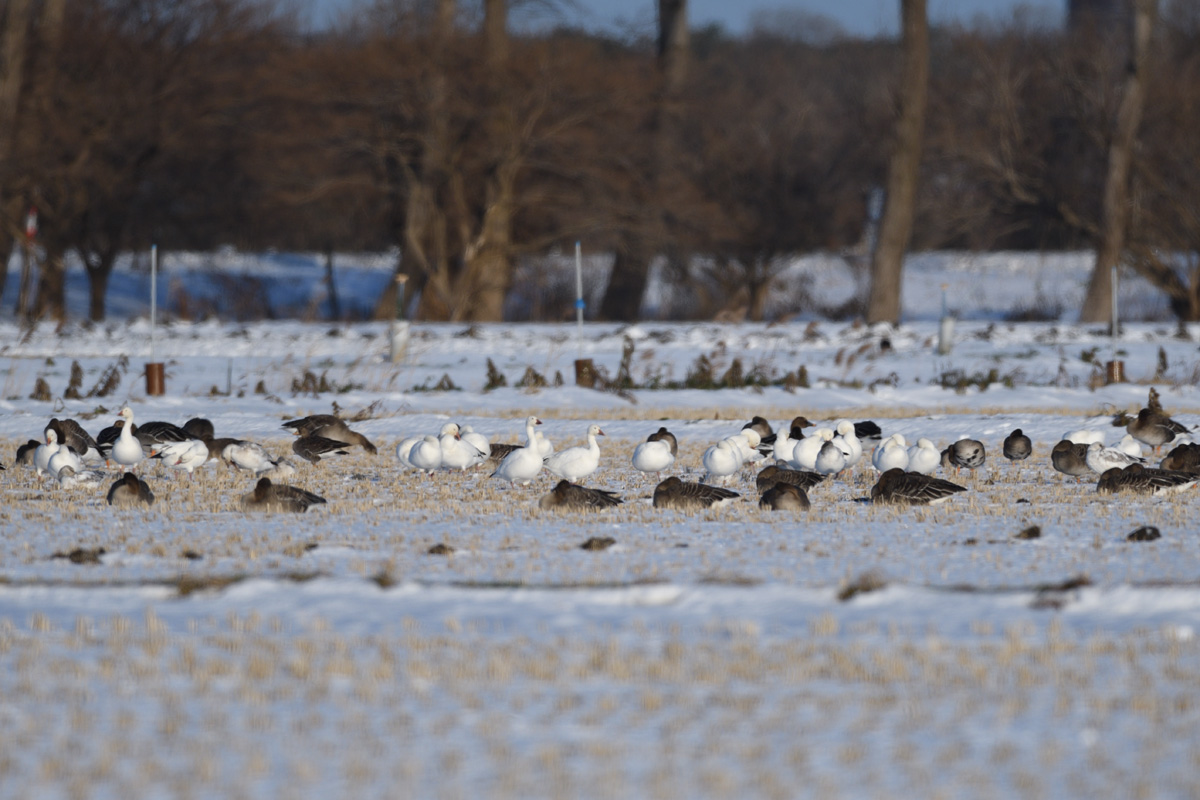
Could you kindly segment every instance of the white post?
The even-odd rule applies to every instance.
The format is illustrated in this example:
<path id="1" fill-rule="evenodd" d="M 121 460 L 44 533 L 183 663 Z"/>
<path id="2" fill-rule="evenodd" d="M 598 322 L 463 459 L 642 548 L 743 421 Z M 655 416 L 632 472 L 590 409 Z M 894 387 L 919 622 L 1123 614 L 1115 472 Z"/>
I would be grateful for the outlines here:
<path id="1" fill-rule="evenodd" d="M 581 348 L 583 332 L 583 324 L 585 303 L 583 297 L 582 270 L 581 243 L 577 240 L 575 249 L 576 261 L 576 298 L 575 305 L 577 313 L 577 352 Z M 580 356 L 583 356 L 580 350 Z"/>
<path id="2" fill-rule="evenodd" d="M 156 363 L 155 354 L 156 298 L 157 256 L 157 245 L 153 244 L 151 248 L 151 271 L 150 294 L 150 363 Z"/>

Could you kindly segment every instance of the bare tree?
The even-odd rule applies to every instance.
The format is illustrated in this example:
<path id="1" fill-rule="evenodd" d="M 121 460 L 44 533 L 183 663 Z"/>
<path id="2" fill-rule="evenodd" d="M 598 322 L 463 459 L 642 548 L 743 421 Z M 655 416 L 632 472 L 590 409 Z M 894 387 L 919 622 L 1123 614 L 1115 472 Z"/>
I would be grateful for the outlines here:
<path id="1" fill-rule="evenodd" d="M 653 233 L 658 233 L 665 210 L 661 206 L 660 188 L 671 172 L 668 162 L 678 129 L 679 99 L 687 77 L 690 50 L 687 7 L 687 0 L 658 0 L 658 30 L 657 59 L 659 78 L 661 82 L 652 133 L 654 155 L 639 191 L 645 199 L 640 203 L 649 218 L 649 225 Z M 656 237 L 634 225 L 627 225 L 618 241 L 610 280 L 601 304 L 600 316 L 610 319 L 634 320 L 638 317 L 647 282 L 650 262 L 654 255 L 656 239 L 661 243 L 661 234 Z"/>
<path id="2" fill-rule="evenodd" d="M 876 248 L 872 258 L 870 288 L 867 311 L 867 322 L 899 322 L 901 307 L 901 286 L 903 261 L 912 233 L 928 92 L 929 56 L 929 33 L 925 0 L 901 0 L 902 60 L 894 144 L 889 163 L 885 202 Z"/>
<path id="3" fill-rule="evenodd" d="M 1084 322 L 1111 321 L 1112 286 L 1111 271 L 1119 262 L 1125 247 L 1129 213 L 1130 181 L 1136 144 L 1146 91 L 1148 55 L 1157 16 L 1157 0 L 1135 0 L 1128 67 L 1126 72 L 1108 153 L 1108 168 L 1104 186 L 1101 229 L 1094 268 L 1080 313 L 1080 320 Z"/>

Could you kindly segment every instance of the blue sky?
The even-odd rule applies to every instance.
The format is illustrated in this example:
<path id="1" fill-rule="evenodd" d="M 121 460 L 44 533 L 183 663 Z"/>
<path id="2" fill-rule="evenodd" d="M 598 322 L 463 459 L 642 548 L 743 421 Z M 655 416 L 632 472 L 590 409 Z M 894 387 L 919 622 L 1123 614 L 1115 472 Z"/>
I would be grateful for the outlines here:
<path id="1" fill-rule="evenodd" d="M 689 0 L 689 14 L 693 27 L 717 21 L 733 33 L 744 32 L 755 12 L 789 10 L 826 15 L 835 20 L 849 33 L 866 36 L 895 32 L 898 26 L 899 0 Z M 558 19 L 590 28 L 651 31 L 655 18 L 656 0 L 573 0 L 577 11 L 541 12 L 537 18 L 551 22 Z M 1037 19 L 1056 25 L 1061 21 L 1067 0 L 928 0 L 930 17 L 936 22 L 956 21 L 969 24 L 979 19 L 1009 20 L 1016 9 L 1023 7 Z M 300 5 L 308 4 L 318 20 L 362 5 L 367 0 L 299 0 Z M 460 0 L 465 4 L 473 0 Z M 565 3 L 555 4 L 561 8 Z"/>

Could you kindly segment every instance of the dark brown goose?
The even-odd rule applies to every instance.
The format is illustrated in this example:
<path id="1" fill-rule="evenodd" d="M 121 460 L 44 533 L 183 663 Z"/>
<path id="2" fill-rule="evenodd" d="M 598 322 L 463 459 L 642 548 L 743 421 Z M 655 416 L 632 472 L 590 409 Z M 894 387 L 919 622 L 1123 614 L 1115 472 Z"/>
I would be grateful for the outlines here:
<path id="1" fill-rule="evenodd" d="M 1200 444 L 1187 443 L 1175 446 L 1160 463 L 1160 469 L 1200 473 Z"/>
<path id="2" fill-rule="evenodd" d="M 551 491 L 539 499 L 539 507 L 543 509 L 552 509 L 576 511 L 595 511 L 610 508 L 623 503 L 622 498 L 618 497 L 615 492 L 584 487 L 564 479 L 559 481 Z"/>
<path id="3" fill-rule="evenodd" d="M 677 457 L 678 455 L 678 446 L 676 437 L 664 427 L 660 427 L 658 431 L 649 435 L 646 441 L 651 442 L 666 442 L 669 446 L 671 455 Z"/>
<path id="4" fill-rule="evenodd" d="M 760 508 L 776 511 L 803 511 L 810 509 L 810 502 L 803 488 L 789 483 L 778 482 L 761 495 Z"/>
<path id="5" fill-rule="evenodd" d="M 155 503 L 155 498 L 147 483 L 132 472 L 126 472 L 123 477 L 114 483 L 108 492 L 107 501 L 110 506 L 129 507 L 141 505 L 151 506 Z"/>
<path id="6" fill-rule="evenodd" d="M 723 505 L 741 496 L 732 490 L 700 483 L 685 482 L 673 476 L 666 479 L 656 486 L 653 497 L 653 506 L 657 508 L 684 510 L 700 510 Z"/>
<path id="7" fill-rule="evenodd" d="M 912 505 L 928 505 L 943 502 L 957 493 L 964 492 L 967 488 L 946 480 L 913 472 L 906 472 L 898 467 L 888 470 L 881 475 L 871 492 L 871 498 L 874 503 Z"/>
<path id="8" fill-rule="evenodd" d="M 192 418 L 183 425 L 183 430 L 191 437 L 198 440 L 210 440 L 215 438 L 215 428 L 210 420 L 203 418 Z"/>
<path id="9" fill-rule="evenodd" d="M 1056 444 L 1051 452 L 1051 460 L 1053 468 L 1063 474 L 1078 478 L 1095 474 L 1087 464 L 1086 459 L 1088 444 L 1076 443 L 1064 439 Z"/>
<path id="10" fill-rule="evenodd" d="M 32 466 L 35 452 L 42 443 L 37 440 L 28 440 L 27 443 L 18 447 L 14 464 Z"/>
<path id="11" fill-rule="evenodd" d="M 1195 486 L 1200 477 L 1195 474 L 1180 471 L 1146 468 L 1137 463 L 1124 468 L 1113 467 L 1103 473 L 1097 483 L 1097 492 L 1108 494 L 1127 492 L 1138 494 L 1147 494 L 1160 496 L 1184 491 Z"/>
<path id="12" fill-rule="evenodd" d="M 804 491 L 824 480 L 826 476 L 810 471 L 786 469 L 773 465 L 767 467 L 760 471 L 756 479 L 756 487 L 760 494 L 768 490 L 778 483 L 783 483 L 796 486 Z"/>
<path id="13" fill-rule="evenodd" d="M 348 451 L 344 449 L 346 445 L 342 442 L 316 435 L 308 435 L 297 438 L 292 445 L 293 452 L 312 463 L 316 464 L 320 462 L 322 456 L 337 455 L 348 455 Z"/>
<path id="14" fill-rule="evenodd" d="M 1148 445 L 1156 450 L 1163 445 L 1171 442 L 1179 435 L 1187 433 L 1188 429 L 1183 425 L 1172 419 L 1160 410 L 1151 408 L 1142 408 L 1135 419 L 1126 426 L 1127 432 L 1139 441 Z"/>
<path id="15" fill-rule="evenodd" d="M 59 443 L 72 449 L 84 460 L 91 461 L 103 458 L 96 440 L 76 421 L 70 418 L 62 419 L 52 418 L 46 428 L 55 430 Z"/>
<path id="16" fill-rule="evenodd" d="M 1019 428 L 1012 431 L 1005 439 L 1003 445 L 1003 454 L 1005 458 L 1011 461 L 1017 461 L 1024 460 L 1030 457 L 1032 453 L 1032 443 L 1030 438 Z"/>
<path id="17" fill-rule="evenodd" d="M 311 492 L 292 486 L 280 484 L 273 484 L 269 478 L 263 477 L 258 480 L 253 491 L 243 495 L 240 500 L 242 509 L 250 511 L 305 513 L 311 506 L 326 503 L 325 499 Z"/>
<path id="18" fill-rule="evenodd" d="M 361 434 L 350 429 L 344 420 L 333 415 L 325 414 L 318 414 L 283 422 L 283 427 L 290 429 L 300 436 L 319 436 L 352 446 L 357 445 L 362 446 L 368 453 L 377 454 L 377 447 Z"/>

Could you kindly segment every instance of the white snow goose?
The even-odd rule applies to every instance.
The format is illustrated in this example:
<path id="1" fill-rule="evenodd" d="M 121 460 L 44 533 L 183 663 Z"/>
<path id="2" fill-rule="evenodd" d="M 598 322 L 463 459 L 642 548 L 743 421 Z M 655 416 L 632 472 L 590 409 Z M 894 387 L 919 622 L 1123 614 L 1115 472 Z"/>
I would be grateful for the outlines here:
<path id="1" fill-rule="evenodd" d="M 674 436 L 667 431 L 664 427 L 660 427 L 659 431 L 651 434 L 646 441 L 639 444 L 634 450 L 631 460 L 634 468 L 641 472 L 661 474 L 662 471 L 669 469 L 676 459 L 677 447 Z"/>
<path id="2" fill-rule="evenodd" d="M 438 438 L 432 435 L 426 435 L 413 447 L 409 454 L 409 462 L 416 469 L 429 474 L 440 468 L 442 461 L 442 450 Z"/>
<path id="3" fill-rule="evenodd" d="M 537 476 L 543 465 L 543 458 L 539 451 L 535 426 L 542 424 L 536 416 L 529 416 L 526 420 L 526 445 L 510 452 L 500 463 L 490 477 L 502 478 L 512 484 L 529 485 Z"/>
<path id="4" fill-rule="evenodd" d="M 912 472 L 925 475 L 931 475 L 941 463 L 941 454 L 930 439 L 923 437 L 918 439 L 917 444 L 908 449 L 909 463 L 907 469 Z"/>
<path id="5" fill-rule="evenodd" d="M 127 405 L 120 412 L 123 423 L 108 455 L 109 458 L 127 470 L 142 461 L 145 456 L 142 444 L 134 435 L 133 411 Z"/>
<path id="6" fill-rule="evenodd" d="M 561 478 L 573 482 L 577 481 L 593 473 L 598 469 L 600 460 L 600 450 L 595 437 L 605 435 L 598 425 L 592 423 L 587 430 L 587 445 L 568 448 L 553 454 L 544 460 L 545 466 L 548 471 Z"/>
<path id="7" fill-rule="evenodd" d="M 906 471 L 909 466 L 909 457 L 904 438 L 899 434 L 894 434 L 876 447 L 872 456 L 872 464 L 877 471 L 883 473 L 895 467 Z"/>
<path id="8" fill-rule="evenodd" d="M 443 426 L 438 439 L 441 450 L 441 469 L 464 471 L 486 461 L 488 456 L 463 440 L 460 427 L 455 423 L 450 422 Z"/>

